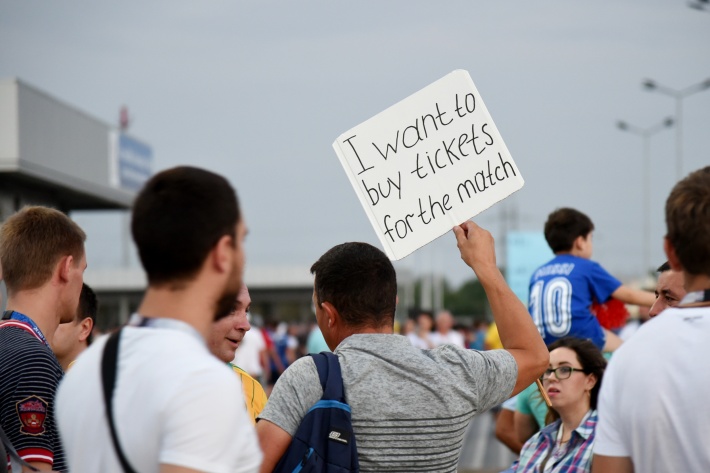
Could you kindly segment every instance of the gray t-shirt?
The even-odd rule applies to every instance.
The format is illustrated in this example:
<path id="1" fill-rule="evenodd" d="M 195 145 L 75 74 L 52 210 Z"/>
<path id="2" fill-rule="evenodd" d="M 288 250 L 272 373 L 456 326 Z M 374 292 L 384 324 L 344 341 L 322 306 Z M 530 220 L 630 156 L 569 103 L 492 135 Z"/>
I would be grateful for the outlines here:
<path id="1" fill-rule="evenodd" d="M 494 406 L 509 398 L 517 378 L 517 365 L 511 354 L 503 350 L 481 352 L 445 345 L 429 351 L 413 347 L 405 336 L 385 334 L 356 334 L 345 339 L 335 350 L 340 362 L 346 399 L 350 403 L 361 472 L 455 472 L 466 428 L 473 416 Z M 311 357 L 303 357 L 289 367 L 279 379 L 260 418 L 272 422 L 293 436 L 306 413 L 323 395 L 315 365 Z"/>

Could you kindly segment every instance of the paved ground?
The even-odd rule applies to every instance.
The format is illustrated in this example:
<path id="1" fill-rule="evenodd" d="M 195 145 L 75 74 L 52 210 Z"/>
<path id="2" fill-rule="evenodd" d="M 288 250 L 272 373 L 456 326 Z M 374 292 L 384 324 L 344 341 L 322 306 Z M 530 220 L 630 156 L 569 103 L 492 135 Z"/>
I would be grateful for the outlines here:
<path id="1" fill-rule="evenodd" d="M 495 438 L 495 426 L 494 415 L 489 411 L 474 418 L 467 431 L 459 463 L 459 473 L 497 473 L 509 467 L 516 457 L 512 452 Z"/>

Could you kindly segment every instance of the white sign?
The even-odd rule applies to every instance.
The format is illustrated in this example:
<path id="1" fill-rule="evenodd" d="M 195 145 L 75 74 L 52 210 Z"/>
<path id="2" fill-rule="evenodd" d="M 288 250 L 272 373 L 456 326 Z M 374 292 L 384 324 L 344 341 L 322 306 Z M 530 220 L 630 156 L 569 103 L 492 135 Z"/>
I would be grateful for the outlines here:
<path id="1" fill-rule="evenodd" d="M 395 260 L 401 259 L 520 189 L 525 183 L 467 71 L 457 70 L 446 76 L 338 137 L 333 146 L 389 258 Z"/>
<path id="2" fill-rule="evenodd" d="M 151 147 L 121 132 L 113 130 L 109 132 L 109 181 L 114 187 L 136 192 L 140 191 L 143 186 L 152 175 L 152 151 Z"/>

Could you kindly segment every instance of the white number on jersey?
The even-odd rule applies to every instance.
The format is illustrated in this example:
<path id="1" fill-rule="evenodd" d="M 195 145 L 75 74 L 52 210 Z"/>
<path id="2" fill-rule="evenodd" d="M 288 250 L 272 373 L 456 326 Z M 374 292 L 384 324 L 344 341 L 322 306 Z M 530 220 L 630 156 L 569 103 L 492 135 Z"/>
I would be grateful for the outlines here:
<path id="1" fill-rule="evenodd" d="M 568 279 L 560 276 L 547 282 L 541 280 L 535 283 L 531 289 L 529 306 L 532 317 L 541 336 L 545 337 L 545 332 L 552 337 L 560 338 L 568 334 L 571 328 L 572 320 L 571 314 L 572 286 Z"/>

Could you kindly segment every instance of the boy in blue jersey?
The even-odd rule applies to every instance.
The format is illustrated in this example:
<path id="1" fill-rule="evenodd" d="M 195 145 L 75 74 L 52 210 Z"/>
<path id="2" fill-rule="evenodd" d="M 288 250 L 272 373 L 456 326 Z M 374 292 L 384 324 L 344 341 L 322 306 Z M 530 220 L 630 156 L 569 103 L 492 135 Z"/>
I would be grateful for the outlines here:
<path id="1" fill-rule="evenodd" d="M 529 297 L 529 311 L 542 337 L 547 345 L 558 339 L 567 336 L 588 339 L 605 351 L 614 351 L 621 343 L 621 339 L 611 332 L 602 328 L 590 309 L 593 302 L 603 303 L 612 298 L 634 305 L 651 306 L 655 299 L 652 293 L 627 287 L 611 275 L 599 264 L 590 260 L 593 248 L 592 242 L 593 222 L 584 214 L 572 208 L 560 208 L 551 213 L 546 221 L 544 232 L 546 240 L 556 257 L 536 270 L 531 277 Z"/>

